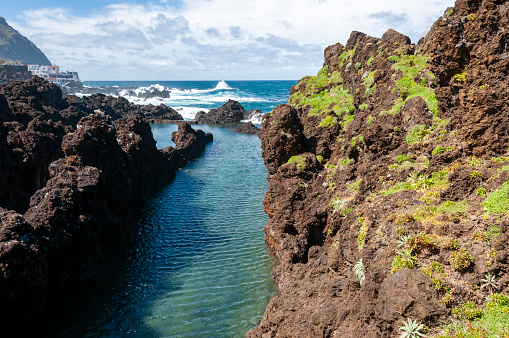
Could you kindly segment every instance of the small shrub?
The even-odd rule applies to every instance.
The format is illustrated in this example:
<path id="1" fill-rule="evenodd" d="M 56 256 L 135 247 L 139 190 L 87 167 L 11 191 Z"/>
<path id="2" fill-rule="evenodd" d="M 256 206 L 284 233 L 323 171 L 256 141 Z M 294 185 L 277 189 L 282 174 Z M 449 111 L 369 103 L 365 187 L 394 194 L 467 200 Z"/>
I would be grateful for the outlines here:
<path id="1" fill-rule="evenodd" d="M 348 189 L 356 191 L 359 191 L 359 187 L 362 180 L 362 178 L 357 181 L 353 183 L 348 185 Z"/>
<path id="2" fill-rule="evenodd" d="M 413 253 L 411 249 L 403 249 L 402 251 L 398 252 L 392 263 L 392 267 L 391 272 L 394 273 L 401 269 L 402 268 L 407 268 L 412 269 L 416 266 L 417 262 L 417 258 Z"/>
<path id="3" fill-rule="evenodd" d="M 464 248 L 460 248 L 459 250 L 452 253 L 451 254 L 449 261 L 450 264 L 453 269 L 461 272 L 464 271 L 468 270 L 472 265 L 474 261 L 474 259 Z"/>
<path id="4" fill-rule="evenodd" d="M 451 237 L 447 237 L 443 239 L 440 245 L 443 249 L 448 250 L 457 250 L 459 247 L 459 243 L 457 240 L 457 239 Z"/>
<path id="5" fill-rule="evenodd" d="M 454 318 L 459 319 L 464 319 L 471 320 L 475 318 L 481 317 L 483 314 L 482 310 L 477 307 L 473 302 L 467 302 L 458 307 L 453 308 L 452 310 L 452 314 Z"/>
<path id="6" fill-rule="evenodd" d="M 485 188 L 477 188 L 476 191 L 477 196 L 482 197 L 480 198 L 485 198 L 486 194 L 486 192 Z"/>
<path id="7" fill-rule="evenodd" d="M 478 231 L 474 232 L 473 237 L 474 240 L 478 242 L 489 243 L 491 240 L 487 232 L 478 230 L 480 231 Z"/>
<path id="8" fill-rule="evenodd" d="M 365 110 L 368 108 L 368 104 L 366 103 L 362 103 L 359 107 L 360 109 L 364 111 Z"/>
<path id="9" fill-rule="evenodd" d="M 334 209 L 335 211 L 339 211 L 340 210 L 342 206 L 346 204 L 346 201 L 343 200 L 338 197 L 332 199 L 330 203 L 329 202 L 330 207 Z"/>
<path id="10" fill-rule="evenodd" d="M 425 334 L 424 334 L 420 332 L 424 329 L 424 325 L 417 321 L 411 321 L 413 320 L 409 318 L 408 317 L 407 322 L 403 322 L 403 324 L 399 329 L 401 338 L 409 338 L 422 337 L 426 337 Z"/>
<path id="11" fill-rule="evenodd" d="M 483 173 L 478 171 L 473 171 L 469 173 L 470 177 L 474 178 L 478 178 L 483 176 Z"/>
<path id="12" fill-rule="evenodd" d="M 353 269 L 355 276 L 360 283 L 361 285 L 365 280 L 364 265 L 361 258 L 354 266 Z"/>
<path id="13" fill-rule="evenodd" d="M 441 146 L 437 146 L 437 147 L 433 149 L 432 154 L 434 156 L 441 154 L 445 151 L 443 147 Z"/>
<path id="14" fill-rule="evenodd" d="M 362 63 L 358 62 L 355 64 L 355 68 L 357 69 L 361 68 L 361 64 Z"/>
<path id="15" fill-rule="evenodd" d="M 374 123 L 375 119 L 374 117 L 370 115 L 369 117 L 368 115 L 367 122 L 368 125 L 372 125 Z"/>
<path id="16" fill-rule="evenodd" d="M 337 117 L 335 117 L 328 115 L 320 122 L 319 126 L 322 127 L 326 128 L 337 123 L 338 122 Z"/>
<path id="17" fill-rule="evenodd" d="M 467 71 L 465 70 L 464 72 L 455 74 L 453 77 L 457 82 L 464 82 L 466 79 L 466 75 Z"/>
<path id="18" fill-rule="evenodd" d="M 376 57 L 372 56 L 368 59 L 367 64 L 368 66 L 372 66 L 371 65 L 375 58 Z"/>

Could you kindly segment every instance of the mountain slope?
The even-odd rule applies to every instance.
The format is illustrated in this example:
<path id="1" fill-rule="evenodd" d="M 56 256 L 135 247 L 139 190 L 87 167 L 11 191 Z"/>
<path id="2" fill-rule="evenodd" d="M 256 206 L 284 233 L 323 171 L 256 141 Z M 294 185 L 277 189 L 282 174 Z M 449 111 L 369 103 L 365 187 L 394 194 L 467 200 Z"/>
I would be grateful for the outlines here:
<path id="1" fill-rule="evenodd" d="M 427 36 L 414 46 L 406 36 L 390 30 L 379 39 L 357 32 L 352 33 L 346 45 L 337 44 L 326 48 L 324 66 L 317 75 L 303 78 L 292 89 L 288 104 L 277 107 L 263 119 L 262 147 L 270 185 L 263 204 L 270 220 L 265 230 L 266 241 L 276 254 L 280 264 L 271 272 L 279 288 L 278 296 L 270 301 L 260 326 L 248 333 L 248 337 L 334 337 L 394 337 L 409 317 L 430 327 L 432 337 L 470 337 L 471 329 L 489 336 L 506 336 L 509 331 L 496 316 L 507 314 L 509 277 L 509 90 L 506 79 L 509 72 L 509 13 L 508 0 L 459 0 L 433 26 Z M 499 323 L 498 327 L 476 323 L 465 321 L 477 317 Z M 446 331 L 438 328 L 439 323 L 457 322 Z"/>
<path id="2" fill-rule="evenodd" d="M 21 61 L 24 63 L 29 63 L 43 65 L 51 65 L 51 63 L 43 52 L 33 43 L 28 39 L 22 35 L 9 25 L 8 24 L 3 17 L 0 17 L 0 57 L 8 60 Z"/>

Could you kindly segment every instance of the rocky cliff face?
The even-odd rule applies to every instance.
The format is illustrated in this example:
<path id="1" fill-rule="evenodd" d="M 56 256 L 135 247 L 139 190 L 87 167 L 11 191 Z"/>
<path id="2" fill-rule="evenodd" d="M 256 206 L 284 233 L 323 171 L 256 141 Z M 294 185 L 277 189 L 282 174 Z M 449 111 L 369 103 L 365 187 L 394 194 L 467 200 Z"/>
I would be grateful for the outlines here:
<path id="1" fill-rule="evenodd" d="M 449 337 L 475 329 L 475 324 L 464 325 L 466 331 L 441 331 L 436 327 L 443 322 L 472 319 L 461 315 L 462 308 L 473 307 L 479 316 L 488 314 L 492 301 L 484 309 L 488 288 L 482 288 L 483 279 L 494 276 L 499 292 L 506 293 L 509 284 L 507 242 L 509 231 L 509 88 L 506 80 L 509 69 L 507 41 L 509 8 L 506 1 L 484 0 L 458 0 L 454 8 L 449 8 L 416 46 L 407 37 L 390 29 L 379 39 L 357 32 L 352 33 L 346 45 L 336 44 L 325 49 L 325 64 L 316 76 L 305 77 L 292 89 L 288 104 L 279 106 L 263 119 L 262 147 L 270 185 L 264 201 L 265 209 L 270 219 L 265 231 L 267 242 L 281 263 L 271 272 L 279 288 L 278 296 L 270 301 L 260 326 L 247 333 L 249 337 L 349 337 L 393 337 L 408 317 L 431 327 L 430 335 Z"/>
<path id="2" fill-rule="evenodd" d="M 7 336 L 29 336 L 33 334 L 43 311 L 47 311 L 94 279 L 100 273 L 104 248 L 121 236 L 139 206 L 155 191 L 174 177 L 176 170 L 201 153 L 208 142 L 212 141 L 212 136 L 201 131 L 195 131 L 183 122 L 173 136 L 176 147 L 158 151 L 147 121 L 138 115 L 112 121 L 111 117 L 103 113 L 88 114 L 87 103 L 73 101 L 70 105 L 62 96 L 59 88 L 36 79 L 0 87 L 0 163 L 0 304 L 0 330 Z M 120 116 L 125 113 L 105 104 L 115 113 Z M 80 116 L 76 126 L 70 123 Z"/>

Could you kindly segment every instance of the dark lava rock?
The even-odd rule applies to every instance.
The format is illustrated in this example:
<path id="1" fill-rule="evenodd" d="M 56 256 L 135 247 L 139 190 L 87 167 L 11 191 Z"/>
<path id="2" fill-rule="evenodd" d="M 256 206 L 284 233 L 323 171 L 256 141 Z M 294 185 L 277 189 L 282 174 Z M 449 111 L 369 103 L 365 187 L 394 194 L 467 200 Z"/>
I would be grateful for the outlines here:
<path id="1" fill-rule="evenodd" d="M 244 119 L 245 110 L 239 102 L 233 100 L 229 100 L 229 101 L 219 108 L 217 109 L 212 109 L 207 113 L 201 111 L 196 114 L 195 119 L 198 123 L 205 124 L 217 124 L 238 123 Z"/>
<path id="2" fill-rule="evenodd" d="M 235 130 L 235 132 L 247 134 L 254 134 L 261 138 L 262 130 L 256 126 L 252 124 L 252 123 L 250 120 L 249 122 L 240 124 L 239 125 Z"/>
<path id="3" fill-rule="evenodd" d="M 37 78 L 24 82 L 13 82 L 0 88 L 0 193 L 0 319 L 0 327 L 4 336 L 34 336 L 43 312 L 50 317 L 52 309 L 65 309 L 65 302 L 85 286 L 94 284 L 94 279 L 101 273 L 104 249 L 122 237 L 132 218 L 144 201 L 174 177 L 176 171 L 202 152 L 212 136 L 183 123 L 173 137 L 176 147 L 162 151 L 158 150 L 147 120 L 138 114 L 141 108 L 124 100 L 98 95 L 86 100 L 70 96 L 62 99 L 60 88 Z M 164 106 L 149 106 L 147 110 L 158 116 L 173 113 Z M 114 118 L 104 113 L 101 109 L 110 112 Z M 77 120 L 76 126 L 69 124 Z"/>

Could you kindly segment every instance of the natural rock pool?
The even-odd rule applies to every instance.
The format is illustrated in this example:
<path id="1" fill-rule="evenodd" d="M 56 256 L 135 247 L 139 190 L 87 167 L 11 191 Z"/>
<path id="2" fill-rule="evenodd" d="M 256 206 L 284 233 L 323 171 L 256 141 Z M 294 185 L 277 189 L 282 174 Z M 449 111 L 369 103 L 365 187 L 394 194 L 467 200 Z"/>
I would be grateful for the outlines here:
<path id="1" fill-rule="evenodd" d="M 214 134 L 214 142 L 208 145 L 203 155 L 178 172 L 174 181 L 146 204 L 131 233 L 127 234 L 128 249 L 120 254 L 115 252 L 107 263 L 110 274 L 96 290 L 76 301 L 76 312 L 70 312 L 58 325 L 59 329 L 49 328 L 52 336 L 109 337 L 129 336 L 140 337 L 244 337 L 247 330 L 258 325 L 268 302 L 276 290 L 269 272 L 274 263 L 266 248 L 263 231 L 268 219 L 263 210 L 262 200 L 268 187 L 266 170 L 261 155 L 260 140 L 257 136 L 234 133 L 232 127 L 198 125 L 193 126 Z M 171 132 L 177 129 L 177 125 L 152 125 L 159 149 L 171 144 Z"/>

